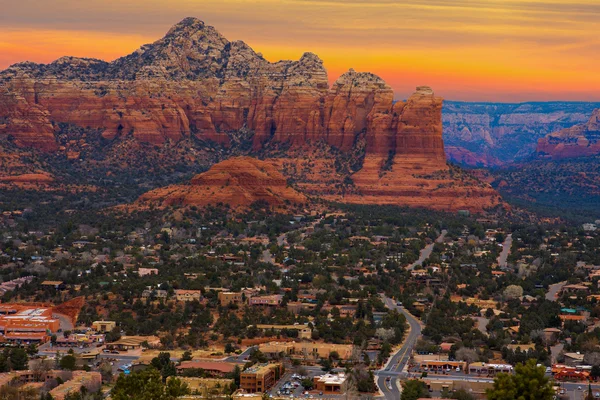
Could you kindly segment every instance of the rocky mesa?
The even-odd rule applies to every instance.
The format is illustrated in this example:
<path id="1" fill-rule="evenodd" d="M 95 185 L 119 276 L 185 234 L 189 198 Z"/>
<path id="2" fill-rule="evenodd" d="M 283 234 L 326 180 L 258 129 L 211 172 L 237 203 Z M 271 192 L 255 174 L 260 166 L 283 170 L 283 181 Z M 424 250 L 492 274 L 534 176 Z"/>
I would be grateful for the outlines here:
<path id="1" fill-rule="evenodd" d="M 348 70 L 330 88 L 323 62 L 314 54 L 306 53 L 297 61 L 270 62 L 241 41 L 230 42 L 215 29 L 194 18 L 186 18 L 169 30 L 165 37 L 113 62 L 66 57 L 49 64 L 19 63 L 0 73 L 0 137 L 16 145 L 63 157 L 73 164 L 86 163 L 95 166 L 110 158 L 95 154 L 93 161 L 88 155 L 94 146 L 121 147 L 137 142 L 160 148 L 183 142 L 200 143 L 203 151 L 214 154 L 203 158 L 220 160 L 242 155 L 271 159 L 287 177 L 308 193 L 332 200 L 361 203 L 411 205 L 452 210 L 467 208 L 476 211 L 499 204 L 498 195 L 489 186 L 455 175 L 447 165 L 442 136 L 442 99 L 426 86 L 419 87 L 406 101 L 395 101 L 393 91 L 387 83 L 374 74 Z M 177 191 L 179 197 L 164 197 L 167 203 L 187 202 L 185 194 Z M 240 168 L 227 163 L 218 167 L 219 173 L 226 174 L 226 168 Z M 74 132 L 82 132 L 77 138 L 67 140 Z M 198 158 L 180 154 L 181 160 Z M 90 137 L 101 137 L 92 142 Z"/>
<path id="2" fill-rule="evenodd" d="M 596 109 L 587 123 L 577 125 L 548 135 L 538 141 L 537 150 L 537 154 L 544 158 L 559 159 L 592 156 L 600 154 L 600 109 Z"/>

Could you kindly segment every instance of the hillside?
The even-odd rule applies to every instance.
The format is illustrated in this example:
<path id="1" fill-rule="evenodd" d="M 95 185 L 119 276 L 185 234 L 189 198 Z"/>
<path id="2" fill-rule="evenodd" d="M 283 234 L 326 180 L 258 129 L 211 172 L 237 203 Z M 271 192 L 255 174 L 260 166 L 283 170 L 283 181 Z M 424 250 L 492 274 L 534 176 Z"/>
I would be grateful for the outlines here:
<path id="1" fill-rule="evenodd" d="M 307 202 L 307 197 L 291 187 L 274 163 L 247 157 L 235 157 L 216 164 L 206 172 L 197 175 L 186 184 L 173 185 L 148 192 L 141 196 L 135 204 L 140 207 L 153 205 L 158 207 L 179 206 L 201 206 L 227 204 L 234 208 L 246 208 L 258 202 L 263 202 L 275 208 L 303 204 Z"/>
<path id="2" fill-rule="evenodd" d="M 600 156 L 559 160 L 536 160 L 493 172 L 494 178 L 493 186 L 511 203 L 548 215 L 561 215 L 578 219 L 582 218 L 583 222 L 600 218 Z"/>

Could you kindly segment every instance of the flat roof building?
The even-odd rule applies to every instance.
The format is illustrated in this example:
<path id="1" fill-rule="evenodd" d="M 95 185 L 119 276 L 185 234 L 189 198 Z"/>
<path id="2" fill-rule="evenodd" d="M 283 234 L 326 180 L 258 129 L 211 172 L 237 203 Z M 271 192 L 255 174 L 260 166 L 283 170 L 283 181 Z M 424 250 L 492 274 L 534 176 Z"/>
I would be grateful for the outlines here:
<path id="1" fill-rule="evenodd" d="M 283 367 L 281 363 L 276 363 L 272 364 L 257 364 L 242 372 L 240 376 L 240 388 L 249 393 L 256 393 L 260 392 L 263 393 L 272 388 L 279 379 L 283 373 Z"/>

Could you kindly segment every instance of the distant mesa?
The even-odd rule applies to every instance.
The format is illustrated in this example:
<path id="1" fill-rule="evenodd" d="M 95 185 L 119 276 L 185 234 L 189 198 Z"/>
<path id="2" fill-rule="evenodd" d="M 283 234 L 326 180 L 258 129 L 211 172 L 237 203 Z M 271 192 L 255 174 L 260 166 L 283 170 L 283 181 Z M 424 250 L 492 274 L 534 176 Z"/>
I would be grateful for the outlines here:
<path id="1" fill-rule="evenodd" d="M 308 200 L 306 196 L 289 186 L 286 179 L 272 162 L 264 161 L 249 157 L 235 157 L 213 165 L 208 171 L 197 175 L 187 184 L 174 185 L 150 191 L 139 198 L 135 205 L 142 206 L 154 205 L 159 207 L 178 206 L 195 206 L 202 207 L 210 205 L 227 204 L 236 209 L 241 208 L 247 208 L 257 202 L 264 202 L 275 208 L 304 204 Z"/>
<path id="2" fill-rule="evenodd" d="M 559 159 L 592 156 L 600 154 L 600 109 L 596 109 L 587 123 L 574 126 L 546 136 L 538 141 L 537 152 L 539 156 L 554 159 Z"/>

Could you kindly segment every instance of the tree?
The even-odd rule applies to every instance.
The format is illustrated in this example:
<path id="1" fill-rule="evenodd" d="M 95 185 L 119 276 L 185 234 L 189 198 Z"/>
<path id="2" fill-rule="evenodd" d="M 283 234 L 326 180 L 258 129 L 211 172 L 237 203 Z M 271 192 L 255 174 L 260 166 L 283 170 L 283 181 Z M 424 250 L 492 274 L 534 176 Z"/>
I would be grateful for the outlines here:
<path id="1" fill-rule="evenodd" d="M 13 348 L 10 352 L 10 362 L 13 370 L 27 370 L 28 366 L 29 358 L 25 349 L 21 348 Z"/>
<path id="2" fill-rule="evenodd" d="M 170 353 L 166 352 L 160 352 L 158 356 L 153 358 L 151 361 L 151 365 L 161 372 L 161 375 L 163 379 L 163 383 L 170 376 L 176 376 L 176 369 L 174 364 L 170 358 Z"/>
<path id="3" fill-rule="evenodd" d="M 192 352 L 188 351 L 185 351 L 182 355 L 180 361 L 191 361 L 192 359 Z"/>
<path id="4" fill-rule="evenodd" d="M 189 388 L 177 378 L 170 378 L 165 385 L 162 381 L 160 373 L 157 369 L 151 367 L 142 371 L 136 372 L 129 375 L 121 375 L 118 379 L 111 393 L 112 400 L 173 400 L 182 395 L 189 394 Z"/>
<path id="5" fill-rule="evenodd" d="M 409 380 L 404 382 L 402 386 L 403 388 L 401 396 L 401 400 L 416 400 L 420 398 L 430 398 L 428 389 L 426 385 L 423 381 L 419 380 Z"/>
<path id="6" fill-rule="evenodd" d="M 312 390 L 314 385 L 314 384 L 313 380 L 309 378 L 306 378 L 301 381 L 301 385 L 303 386 L 305 390 Z"/>
<path id="7" fill-rule="evenodd" d="M 77 361 L 76 357 L 72 354 L 67 354 L 61 358 L 59 364 L 60 368 L 64 370 L 68 370 L 72 371 L 76 369 L 76 365 Z"/>
<path id="8" fill-rule="evenodd" d="M 532 359 L 523 364 L 517 364 L 515 368 L 515 374 L 511 375 L 507 374 L 499 374 L 494 380 L 493 388 L 486 390 L 488 400 L 527 400 L 531 399 L 542 400 L 549 400 L 553 399 L 555 394 L 550 381 L 545 375 L 545 368 L 542 366 L 536 366 L 537 361 Z"/>
<path id="9" fill-rule="evenodd" d="M 509 285 L 504 291 L 504 296 L 508 299 L 514 299 L 519 298 L 523 296 L 523 289 L 521 286 L 515 285 Z"/>
<path id="10" fill-rule="evenodd" d="M 479 357 L 477 353 L 474 349 L 463 347 L 456 351 L 456 356 L 455 354 L 456 359 L 463 361 L 465 361 L 470 364 L 478 360 L 480 358 Z"/>

